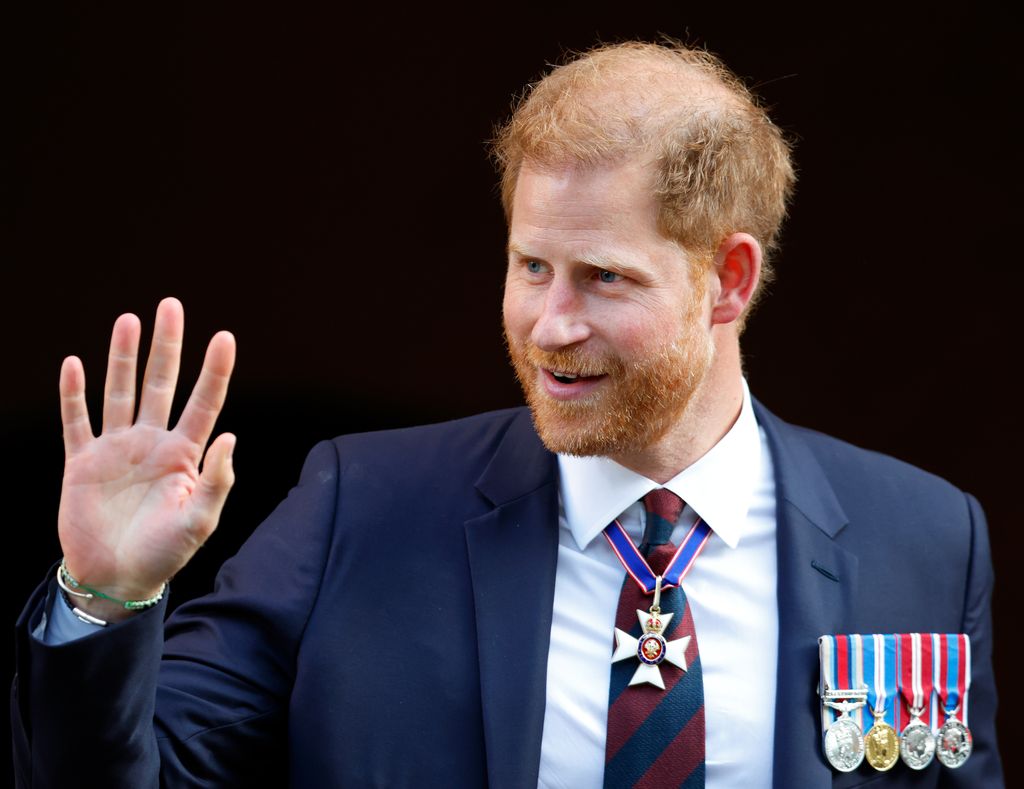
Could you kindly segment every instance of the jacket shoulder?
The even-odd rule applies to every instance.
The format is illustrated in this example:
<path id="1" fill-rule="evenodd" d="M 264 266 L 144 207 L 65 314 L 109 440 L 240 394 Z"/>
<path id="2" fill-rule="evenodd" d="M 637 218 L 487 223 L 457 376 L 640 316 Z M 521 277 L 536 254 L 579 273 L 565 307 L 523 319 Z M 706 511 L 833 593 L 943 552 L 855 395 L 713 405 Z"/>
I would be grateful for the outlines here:
<path id="1" fill-rule="evenodd" d="M 483 413 L 450 421 L 412 427 L 343 435 L 332 439 L 342 474 L 349 478 L 377 476 L 383 479 L 400 478 L 404 486 L 418 486 L 443 478 L 447 486 L 460 482 L 473 483 L 502 448 L 514 447 L 525 457 L 541 458 L 546 451 L 535 433 L 528 409 L 521 407 Z"/>
<path id="2" fill-rule="evenodd" d="M 332 441 L 342 454 L 369 450 L 375 452 L 413 450 L 420 452 L 433 450 L 438 451 L 443 447 L 452 447 L 483 446 L 492 448 L 501 442 L 508 430 L 518 423 L 531 424 L 528 410 L 523 407 L 486 412 L 443 422 L 407 427 L 348 434 L 335 437 Z"/>
<path id="3" fill-rule="evenodd" d="M 758 420 L 768 433 L 770 441 L 783 447 L 774 446 L 776 453 L 791 456 L 804 449 L 820 465 L 837 489 L 852 487 L 862 492 L 910 494 L 916 492 L 942 498 L 951 497 L 963 501 L 964 492 L 942 477 L 887 454 L 862 447 L 813 429 L 787 423 L 760 405 L 758 412 Z"/>

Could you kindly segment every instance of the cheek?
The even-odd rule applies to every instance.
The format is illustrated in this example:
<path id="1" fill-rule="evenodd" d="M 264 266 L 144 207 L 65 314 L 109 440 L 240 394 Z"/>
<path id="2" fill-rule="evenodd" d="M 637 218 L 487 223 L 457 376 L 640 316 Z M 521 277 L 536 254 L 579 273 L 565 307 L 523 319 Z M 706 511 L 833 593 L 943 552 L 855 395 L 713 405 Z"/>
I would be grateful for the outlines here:
<path id="1" fill-rule="evenodd" d="M 503 319 L 506 331 L 510 335 L 517 339 L 524 339 L 529 336 L 536 319 L 533 301 L 524 289 L 509 283 L 506 287 L 503 300 Z"/>
<path id="2" fill-rule="evenodd" d="M 642 314 L 631 316 L 620 316 L 618 320 L 605 320 L 603 333 L 608 343 L 613 344 L 621 355 L 639 355 L 664 346 L 674 341 L 678 336 L 681 324 L 661 317 L 656 317 L 650 314 Z"/>

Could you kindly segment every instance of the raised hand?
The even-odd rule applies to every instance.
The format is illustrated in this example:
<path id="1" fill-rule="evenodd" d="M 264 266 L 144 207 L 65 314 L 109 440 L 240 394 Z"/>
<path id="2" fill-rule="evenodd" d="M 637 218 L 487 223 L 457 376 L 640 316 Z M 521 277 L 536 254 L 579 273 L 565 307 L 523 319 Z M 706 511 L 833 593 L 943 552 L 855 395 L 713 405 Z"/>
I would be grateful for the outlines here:
<path id="1" fill-rule="evenodd" d="M 164 582 L 184 566 L 215 528 L 234 478 L 231 459 L 236 437 L 223 433 L 204 451 L 224 401 L 235 357 L 235 340 L 229 332 L 219 332 L 210 341 L 199 378 L 174 429 L 167 427 L 177 380 L 184 323 L 183 307 L 175 298 L 160 302 L 136 418 L 135 388 L 140 332 L 139 318 L 129 314 L 119 316 L 113 327 L 104 396 L 102 433 L 94 437 L 86 405 L 84 368 L 78 357 L 65 358 L 60 377 L 60 396 L 66 459 L 58 521 L 59 536 L 69 572 L 78 580 L 119 600 L 143 600 L 158 593 Z M 101 600 L 90 600 L 84 608 L 107 619 L 123 618 L 127 612 Z"/>

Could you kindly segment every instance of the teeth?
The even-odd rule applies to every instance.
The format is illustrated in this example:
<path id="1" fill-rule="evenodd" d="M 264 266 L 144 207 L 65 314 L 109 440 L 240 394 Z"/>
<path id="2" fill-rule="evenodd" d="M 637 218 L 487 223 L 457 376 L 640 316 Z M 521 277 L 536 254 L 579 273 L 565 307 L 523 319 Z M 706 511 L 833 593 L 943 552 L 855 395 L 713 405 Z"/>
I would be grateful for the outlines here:
<path id="1" fill-rule="evenodd" d="M 562 372 L 551 371 L 554 376 L 569 379 L 575 379 L 580 376 Z"/>

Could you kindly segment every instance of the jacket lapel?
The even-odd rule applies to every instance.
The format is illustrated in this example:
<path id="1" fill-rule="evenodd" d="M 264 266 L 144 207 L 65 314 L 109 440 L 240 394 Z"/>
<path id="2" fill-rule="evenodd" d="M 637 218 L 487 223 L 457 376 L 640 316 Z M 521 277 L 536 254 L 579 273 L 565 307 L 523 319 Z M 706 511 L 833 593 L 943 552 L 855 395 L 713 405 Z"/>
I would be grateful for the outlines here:
<path id="1" fill-rule="evenodd" d="M 821 721 L 818 691 L 818 639 L 821 635 L 845 631 L 852 618 L 852 609 L 857 590 L 857 557 L 840 546 L 835 539 L 849 522 L 828 479 L 799 430 L 779 420 L 755 401 L 755 414 L 769 441 L 776 480 L 779 632 L 773 786 L 831 787 L 833 774 L 821 753 Z"/>
<path id="2" fill-rule="evenodd" d="M 558 491 L 556 458 L 543 448 L 524 409 L 513 421 L 476 488 L 495 505 L 492 511 L 466 522 L 466 533 L 475 604 L 484 731 L 489 783 L 493 787 L 519 787 L 537 784 L 545 705 L 547 666 L 558 542 Z"/>

